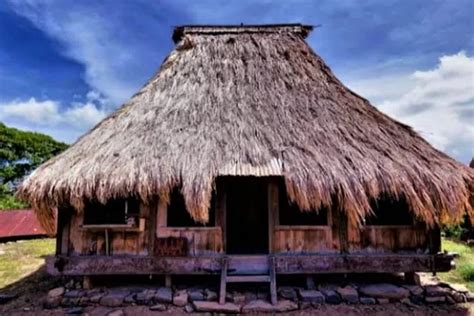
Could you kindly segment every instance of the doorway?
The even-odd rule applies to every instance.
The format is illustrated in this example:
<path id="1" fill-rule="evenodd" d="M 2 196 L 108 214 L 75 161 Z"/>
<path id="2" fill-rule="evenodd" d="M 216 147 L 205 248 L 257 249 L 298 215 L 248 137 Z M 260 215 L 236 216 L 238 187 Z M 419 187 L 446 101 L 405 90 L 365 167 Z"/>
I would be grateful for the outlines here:
<path id="1" fill-rule="evenodd" d="M 232 177 L 228 182 L 227 186 L 226 217 L 226 252 L 229 254 L 268 254 L 269 250 L 268 221 L 268 200 L 267 196 L 268 192 L 268 184 L 265 178 L 251 177 Z"/>

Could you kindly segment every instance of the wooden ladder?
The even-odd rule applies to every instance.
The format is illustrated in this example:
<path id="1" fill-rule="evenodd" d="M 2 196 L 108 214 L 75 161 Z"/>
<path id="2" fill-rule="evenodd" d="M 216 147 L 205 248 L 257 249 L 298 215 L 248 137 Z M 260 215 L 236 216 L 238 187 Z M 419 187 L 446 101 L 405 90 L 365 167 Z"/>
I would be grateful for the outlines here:
<path id="1" fill-rule="evenodd" d="M 272 256 L 269 257 L 269 269 L 268 274 L 258 275 L 228 275 L 228 271 L 229 257 L 223 256 L 221 263 L 221 278 L 220 283 L 219 304 L 225 304 L 226 296 L 226 291 L 227 283 L 270 283 L 270 291 L 271 303 L 276 306 L 277 303 L 276 281 L 275 264 L 275 258 Z"/>

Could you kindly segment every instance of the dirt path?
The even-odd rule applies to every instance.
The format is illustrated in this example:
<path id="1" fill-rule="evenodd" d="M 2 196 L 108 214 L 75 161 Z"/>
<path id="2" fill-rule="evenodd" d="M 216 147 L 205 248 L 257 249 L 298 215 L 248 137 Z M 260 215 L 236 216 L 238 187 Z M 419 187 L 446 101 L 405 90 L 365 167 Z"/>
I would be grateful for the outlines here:
<path id="1" fill-rule="evenodd" d="M 415 315 L 419 316 L 424 315 L 446 315 L 455 316 L 474 315 L 474 310 L 472 305 L 465 304 L 453 306 L 451 305 L 432 305 L 428 306 L 424 305 L 420 306 L 410 307 L 400 303 L 370 306 L 341 304 L 337 305 L 323 305 L 318 308 L 311 308 L 301 311 L 292 312 L 284 315 L 309 315 L 324 316 L 341 315 L 345 316 L 360 315 L 374 315 L 378 316 L 395 315 Z M 101 307 L 88 307 L 83 310 L 84 313 L 92 316 L 104 316 L 112 312 L 120 310 L 127 316 L 130 315 L 192 315 L 185 312 L 180 308 L 172 307 L 164 312 L 158 312 L 150 311 L 148 307 L 142 306 L 132 306 L 134 307 L 114 308 L 116 309 Z M 63 315 L 72 310 L 68 309 L 44 310 L 36 308 L 28 311 L 16 310 L 3 311 L 2 315 Z"/>

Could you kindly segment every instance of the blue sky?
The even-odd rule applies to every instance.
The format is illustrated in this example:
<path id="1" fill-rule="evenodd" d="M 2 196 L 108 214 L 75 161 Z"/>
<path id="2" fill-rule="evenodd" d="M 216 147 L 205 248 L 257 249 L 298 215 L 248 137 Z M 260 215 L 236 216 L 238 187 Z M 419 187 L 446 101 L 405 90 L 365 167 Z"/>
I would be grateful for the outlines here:
<path id="1" fill-rule="evenodd" d="M 401 121 L 410 125 L 435 146 L 461 161 L 468 162 L 474 153 L 474 0 L 420 0 L 274 1 L 265 0 L 259 1 L 240 0 L 230 1 L 67 1 L 8 0 L 0 2 L 0 121 L 19 128 L 43 132 L 63 141 L 71 142 L 124 102 L 152 76 L 173 46 L 171 35 L 174 26 L 182 24 L 282 23 L 297 22 L 322 26 L 315 29 L 308 39 L 311 46 L 328 64 L 344 83 L 373 102 L 378 108 Z"/>

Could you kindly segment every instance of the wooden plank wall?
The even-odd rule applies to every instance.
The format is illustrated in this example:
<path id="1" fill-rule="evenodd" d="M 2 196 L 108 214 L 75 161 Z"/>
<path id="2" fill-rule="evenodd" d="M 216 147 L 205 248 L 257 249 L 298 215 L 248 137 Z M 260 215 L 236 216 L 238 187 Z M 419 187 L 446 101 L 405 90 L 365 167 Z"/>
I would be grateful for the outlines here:
<path id="1" fill-rule="evenodd" d="M 285 226 L 277 226 L 274 231 L 273 238 L 273 253 L 298 253 L 302 254 L 309 253 L 324 253 L 337 252 L 338 250 L 332 248 L 332 232 L 330 227 L 306 226 L 299 226 L 295 227 Z"/>
<path id="2" fill-rule="evenodd" d="M 377 252 L 386 253 L 391 252 L 395 253 L 400 252 L 423 252 L 429 249 L 427 232 L 425 228 L 421 226 L 366 226 L 362 231 L 353 229 L 348 231 L 349 241 L 349 252 L 355 253 L 360 252 L 364 252 L 368 253 Z"/>
<path id="3" fill-rule="evenodd" d="M 156 227 L 156 237 L 160 238 L 173 237 L 185 237 L 188 241 L 188 245 L 189 255 L 192 256 L 208 254 L 223 253 L 223 237 L 222 228 L 219 224 L 221 216 L 217 216 L 216 221 L 216 227 L 167 227 L 167 205 L 163 202 L 158 202 L 158 211 Z M 216 211 L 219 212 L 219 206 Z"/>
<path id="4" fill-rule="evenodd" d="M 278 178 L 270 178 L 268 187 L 269 237 L 269 248 L 272 253 L 282 254 L 355 253 L 373 253 L 424 252 L 429 249 L 436 252 L 436 246 L 433 241 L 439 239 L 439 231 L 428 231 L 423 225 L 403 226 L 367 226 L 361 230 L 350 226 L 348 222 L 343 220 L 344 214 L 337 212 L 328 212 L 328 226 L 282 226 L 279 222 Z M 220 183 L 216 188 L 221 191 L 217 194 L 216 227 L 181 227 L 175 228 L 166 226 L 167 220 L 167 205 L 162 202 L 155 202 L 148 205 L 141 204 L 141 215 L 146 221 L 144 232 L 128 232 L 124 231 L 110 232 L 109 236 L 110 244 L 110 255 L 119 254 L 142 255 L 152 254 L 153 245 L 155 238 L 170 237 L 185 237 L 188 241 L 189 256 L 193 256 L 225 253 L 225 215 L 226 204 L 225 183 Z M 58 236 L 58 245 L 57 252 L 61 254 L 78 255 L 106 255 L 104 232 L 87 230 L 82 228 L 83 220 L 82 214 L 70 212 L 64 219 L 62 232 Z"/>
<path id="5" fill-rule="evenodd" d="M 140 204 L 140 217 L 145 219 L 146 226 L 144 231 L 109 231 L 110 255 L 130 254 L 131 255 L 147 255 L 149 252 L 149 232 L 153 207 L 152 205 Z M 68 232 L 68 255 L 106 255 L 105 236 L 105 231 L 93 231 L 83 228 L 83 213 L 75 213 L 71 215 L 70 227 L 69 231 L 63 230 L 63 234 Z"/>
<path id="6" fill-rule="evenodd" d="M 223 249 L 222 244 L 222 233 L 220 227 L 210 227 L 188 228 L 180 228 L 162 227 L 158 228 L 157 235 L 159 238 L 168 237 L 180 237 L 188 239 L 188 247 L 189 255 L 192 256 L 209 254 L 218 253 L 222 253 Z"/>
<path id="7" fill-rule="evenodd" d="M 268 196 L 269 200 L 269 213 L 270 225 L 269 229 L 270 233 L 270 248 L 274 254 L 298 254 L 321 253 L 333 253 L 339 251 L 338 243 L 336 237 L 336 242 L 333 241 L 332 224 L 331 214 L 328 214 L 328 226 L 308 226 L 294 225 L 290 226 L 280 225 L 279 220 L 279 187 L 277 178 L 272 178 L 269 182 Z"/>

